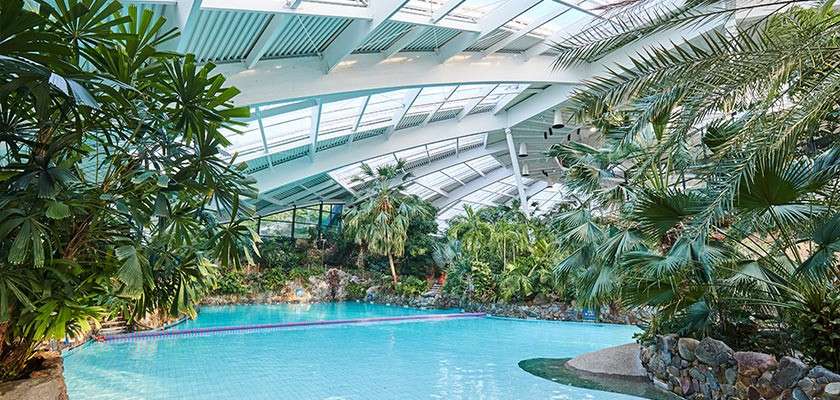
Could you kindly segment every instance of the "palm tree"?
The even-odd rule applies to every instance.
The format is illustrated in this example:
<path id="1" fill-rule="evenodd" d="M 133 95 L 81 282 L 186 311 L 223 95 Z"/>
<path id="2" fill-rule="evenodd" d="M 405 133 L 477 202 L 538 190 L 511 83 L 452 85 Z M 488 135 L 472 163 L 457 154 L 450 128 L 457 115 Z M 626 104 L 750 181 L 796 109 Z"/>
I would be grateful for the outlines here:
<path id="1" fill-rule="evenodd" d="M 655 330 L 725 336 L 734 342 L 751 337 L 744 326 L 764 329 L 779 322 L 800 337 L 820 337 L 814 325 L 802 324 L 786 309 L 812 309 L 833 304 L 830 296 L 792 294 L 836 291 L 838 282 L 836 235 L 839 176 L 838 171 L 840 95 L 836 65 L 840 63 L 838 14 L 832 1 L 818 2 L 814 8 L 796 8 L 797 1 L 779 1 L 765 18 L 729 29 L 710 31 L 693 42 L 676 43 L 674 48 L 651 46 L 630 56 L 627 62 L 583 84 L 573 95 L 567 110 L 577 122 L 598 126 L 604 144 L 597 149 L 573 143 L 555 147 L 551 153 L 564 163 L 569 181 L 588 207 L 558 216 L 562 244 L 571 255 L 557 267 L 562 272 L 585 270 L 579 285 L 605 294 L 618 294 L 626 304 L 651 306 L 659 310 Z M 734 18 L 735 12 L 768 5 L 762 2 L 733 9 L 720 0 L 691 0 L 678 7 L 665 4 L 615 17 L 613 28 L 594 28 L 559 45 L 557 66 L 596 61 L 614 49 L 671 29 Z M 610 207 L 610 196 L 601 196 L 615 177 L 624 192 L 621 207 Z M 834 360 L 822 354 L 813 354 L 814 359 Z M 586 210 L 598 211 L 597 219 L 586 215 Z M 829 348 L 831 344 L 799 348 Z M 781 340 L 781 346 L 795 341 Z"/>
<path id="2" fill-rule="evenodd" d="M 379 166 L 375 171 L 367 164 L 361 164 L 362 176 L 355 179 L 362 180 L 367 179 L 372 180 L 359 203 L 346 214 L 346 227 L 356 242 L 370 253 L 387 257 L 394 285 L 398 284 L 398 277 L 393 257 L 403 257 L 409 224 L 413 218 L 428 218 L 429 207 L 424 207 L 420 198 L 403 194 L 401 184 L 394 185 L 393 181 L 405 173 L 405 161 L 401 160 L 394 165 Z"/>
<path id="3" fill-rule="evenodd" d="M 467 251 L 471 254 L 478 260 L 479 253 L 483 245 L 486 244 L 492 231 L 490 224 L 483 219 L 481 215 L 468 205 L 464 205 L 465 213 L 453 219 L 450 223 L 448 234 L 462 243 Z"/>

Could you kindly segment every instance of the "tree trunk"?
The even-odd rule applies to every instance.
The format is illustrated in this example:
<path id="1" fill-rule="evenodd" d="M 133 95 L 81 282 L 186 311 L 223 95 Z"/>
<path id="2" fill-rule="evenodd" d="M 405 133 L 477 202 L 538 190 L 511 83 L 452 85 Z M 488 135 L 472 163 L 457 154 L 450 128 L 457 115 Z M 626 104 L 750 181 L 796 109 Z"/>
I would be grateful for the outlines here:
<path id="1" fill-rule="evenodd" d="M 392 254 L 388 252 L 388 257 L 389 263 L 394 285 L 396 286 L 398 282 L 398 277 L 394 263 Z"/>
<path id="2" fill-rule="evenodd" d="M 363 269 L 364 265 L 365 250 L 364 247 L 360 247 L 359 252 L 357 256 L 356 263 L 357 268 L 359 269 Z"/>
<path id="3" fill-rule="evenodd" d="M 26 371 L 27 365 L 33 353 L 33 348 L 32 344 L 28 339 L 9 337 L 10 326 L 8 321 L 0 325 L 0 381 L 12 380 L 18 378 Z"/>

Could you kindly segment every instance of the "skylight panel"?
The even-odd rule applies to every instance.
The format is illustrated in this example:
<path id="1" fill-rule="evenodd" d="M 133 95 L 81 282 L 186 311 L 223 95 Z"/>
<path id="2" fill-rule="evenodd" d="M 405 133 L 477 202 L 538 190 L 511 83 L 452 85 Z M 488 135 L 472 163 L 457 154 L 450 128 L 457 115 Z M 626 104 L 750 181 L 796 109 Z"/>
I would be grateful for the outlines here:
<path id="1" fill-rule="evenodd" d="M 468 181 L 472 179 L 478 175 L 475 171 L 465 164 L 458 164 L 444 169 L 443 168 L 442 172 L 447 175 L 453 178 L 462 182 Z"/>
<path id="2" fill-rule="evenodd" d="M 509 96 L 518 95 L 530 85 L 522 83 L 523 84 L 500 84 L 486 97 L 480 102 L 478 107 L 480 108 L 484 106 L 494 106 L 501 100 Z"/>
<path id="3" fill-rule="evenodd" d="M 450 154 L 455 152 L 457 144 L 455 139 L 451 139 L 453 140 L 448 140 L 434 143 L 427 145 L 428 149 L 429 155 L 432 159 L 436 159 L 439 156 Z"/>
<path id="4" fill-rule="evenodd" d="M 313 111 L 312 108 L 308 108 L 262 118 L 262 122 L 269 149 L 274 149 L 286 144 L 293 143 L 300 140 L 307 139 L 311 131 Z"/>
<path id="5" fill-rule="evenodd" d="M 437 193 L 423 186 L 416 183 L 409 183 L 403 190 L 406 194 L 411 195 L 415 195 L 425 200 L 427 200 L 437 195 Z"/>
<path id="6" fill-rule="evenodd" d="M 486 155 L 477 159 L 467 161 L 466 164 L 467 164 L 474 169 L 482 173 L 486 173 L 491 171 L 502 166 L 494 157 L 490 155 Z"/>
<path id="7" fill-rule="evenodd" d="M 438 171 L 421 177 L 415 180 L 419 183 L 426 187 L 439 189 L 444 186 L 457 185 L 459 184 L 457 182 Z"/>
<path id="8" fill-rule="evenodd" d="M 359 125 L 359 131 L 370 130 L 385 126 L 389 126 L 393 123 L 392 119 L 397 111 L 401 110 L 403 106 L 403 101 L 406 91 L 404 90 L 398 90 L 371 95 L 369 102 L 366 108 Z"/>
<path id="9" fill-rule="evenodd" d="M 436 86 L 423 88 L 414 103 L 408 111 L 408 115 L 427 114 L 433 112 L 438 108 L 457 87 L 458 86 Z"/>
<path id="10" fill-rule="evenodd" d="M 409 164 L 412 164 L 416 162 L 427 158 L 427 154 L 425 146 L 416 147 L 400 151 L 395 153 L 396 158 L 402 160 Z"/>
<path id="11" fill-rule="evenodd" d="M 237 132 L 228 130 L 224 130 L 224 135 L 231 143 L 225 150 L 228 154 L 238 153 L 237 161 L 244 161 L 252 159 L 264 154 L 264 150 L 261 133 L 259 129 L 259 124 L 257 120 L 247 121 L 247 126 L 240 126 L 236 127 Z"/>
<path id="12" fill-rule="evenodd" d="M 458 143 L 459 149 L 465 149 L 479 144 L 483 144 L 484 140 L 484 134 L 479 134 L 463 137 L 458 139 Z"/>
<path id="13" fill-rule="evenodd" d="M 359 97 L 350 99 L 326 103 L 322 105 L 319 132 L 319 140 L 325 140 L 330 138 L 342 136 L 350 134 L 357 119 L 365 100 L 365 97 Z"/>

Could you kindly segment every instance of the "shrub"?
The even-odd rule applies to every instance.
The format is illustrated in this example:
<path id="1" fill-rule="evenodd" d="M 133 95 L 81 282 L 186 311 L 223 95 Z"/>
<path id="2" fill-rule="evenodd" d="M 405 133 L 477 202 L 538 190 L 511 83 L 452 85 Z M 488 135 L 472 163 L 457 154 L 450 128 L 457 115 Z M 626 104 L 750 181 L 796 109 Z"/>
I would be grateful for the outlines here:
<path id="1" fill-rule="evenodd" d="M 265 269 L 275 269 L 279 268 L 285 270 L 289 270 L 293 268 L 298 267 L 303 263 L 305 256 L 305 252 L 301 251 L 295 246 L 294 242 L 287 238 L 270 238 L 264 240 L 260 247 L 260 266 Z"/>
<path id="2" fill-rule="evenodd" d="M 426 291 L 428 287 L 427 282 L 419 278 L 412 276 L 406 276 L 396 285 L 395 290 L 396 294 L 406 297 L 412 297 L 417 296 L 421 294 Z"/>
<path id="3" fill-rule="evenodd" d="M 272 268 L 263 272 L 261 276 L 262 280 L 261 285 L 264 290 L 275 291 L 280 291 L 285 285 L 288 280 L 287 276 L 281 268 Z"/>
<path id="4" fill-rule="evenodd" d="M 244 284 L 245 277 L 244 273 L 240 271 L 232 271 L 224 272 L 220 278 L 219 278 L 216 291 L 220 294 L 228 294 L 243 295 L 249 293 L 249 288 Z"/>
<path id="5" fill-rule="evenodd" d="M 362 299 L 366 296 L 367 287 L 362 284 L 354 282 L 349 282 L 345 288 L 348 299 L 353 300 L 358 299 Z"/>

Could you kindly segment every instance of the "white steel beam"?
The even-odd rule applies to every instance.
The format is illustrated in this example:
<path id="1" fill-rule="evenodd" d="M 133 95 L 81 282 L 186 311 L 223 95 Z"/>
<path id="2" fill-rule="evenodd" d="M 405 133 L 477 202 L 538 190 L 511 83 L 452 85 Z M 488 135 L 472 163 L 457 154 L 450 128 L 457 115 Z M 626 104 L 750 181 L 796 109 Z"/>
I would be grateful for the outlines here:
<path id="1" fill-rule="evenodd" d="M 404 48 L 418 39 L 428 30 L 428 26 L 419 25 L 415 25 L 406 32 L 393 43 L 388 48 L 381 52 L 382 60 L 388 59 L 389 58 L 403 50 Z"/>
<path id="2" fill-rule="evenodd" d="M 489 87 L 480 94 L 479 96 L 467 103 L 457 117 L 459 121 L 470 114 L 475 108 L 477 106 L 491 94 L 499 86 L 498 84 Z"/>
<path id="3" fill-rule="evenodd" d="M 513 0 L 505 3 L 482 18 L 479 22 L 480 31 L 478 33 L 470 32 L 462 32 L 446 43 L 438 52 L 438 58 L 440 62 L 444 62 L 459 53 L 465 50 L 475 43 L 524 13 L 541 2 L 543 0 Z"/>
<path id="4" fill-rule="evenodd" d="M 459 121 L 453 119 L 431 123 L 423 127 L 406 128 L 397 132 L 387 139 L 382 135 L 362 140 L 358 140 L 348 146 L 341 146 L 321 151 L 314 163 L 306 159 L 297 159 L 283 164 L 285 174 L 275 174 L 271 171 L 263 170 L 252 175 L 257 181 L 257 186 L 260 191 L 270 190 L 304 178 L 386 154 L 390 154 L 400 150 L 416 147 L 454 138 L 501 130 L 508 126 L 515 126 L 544 111 L 552 108 L 566 100 L 571 92 L 571 86 L 556 85 L 510 108 L 504 113 L 497 115 L 490 115 L 486 113 L 471 115 Z"/>
<path id="5" fill-rule="evenodd" d="M 359 7 L 350 5 L 334 4 L 319 2 L 304 2 L 296 1 L 289 3 L 285 1 L 245 0 L 203 0 L 202 9 L 223 10 L 241 12 L 253 12 L 279 14 L 304 15 L 348 18 L 355 19 L 372 19 L 369 10 L 365 7 Z M 289 7 L 294 3 L 298 3 L 298 7 Z"/>
<path id="6" fill-rule="evenodd" d="M 521 205 L 521 210 L 526 216 L 530 216 L 530 208 L 527 201 L 527 197 L 523 183 L 514 143 L 511 129 L 506 127 L 505 131 L 506 139 L 511 160 L 511 164 L 514 174 L 514 179 L 516 183 Z"/>
<path id="7" fill-rule="evenodd" d="M 408 111 L 414 103 L 422 90 L 421 88 L 416 88 L 407 91 L 403 99 L 402 107 L 396 111 L 394 115 L 392 116 L 391 123 L 386 132 L 386 139 L 390 137 L 390 136 L 405 116 Z"/>
<path id="8" fill-rule="evenodd" d="M 220 64 L 215 70 L 225 76 L 228 84 L 242 90 L 233 100 L 238 105 L 254 105 L 321 97 L 326 101 L 334 101 L 333 97 L 342 96 L 356 97 L 391 89 L 460 84 L 509 83 L 565 83 L 576 84 L 591 76 L 587 66 L 578 66 L 558 71 L 552 70 L 553 56 L 536 57 L 524 62 L 515 54 L 499 53 L 493 56 L 493 62 L 472 59 L 454 60 L 441 65 L 432 57 L 409 57 L 398 62 L 383 63 L 380 54 L 352 54 L 345 59 L 349 64 L 324 75 L 321 60 L 316 57 L 263 60 L 257 63 L 253 69 L 245 69 L 242 63 Z"/>
<path id="9" fill-rule="evenodd" d="M 196 29 L 200 11 L 202 4 L 202 0 L 176 0 L 175 7 L 171 7 L 173 15 L 170 17 L 174 24 L 180 31 L 180 35 L 177 41 L 175 50 L 180 53 L 184 53 L 188 44 Z"/>
<path id="10" fill-rule="evenodd" d="M 512 172 L 509 168 L 498 168 L 482 177 L 469 182 L 465 185 L 459 187 L 449 192 L 449 196 L 444 198 L 440 198 L 433 201 L 433 205 L 442 211 L 450 205 L 458 202 L 465 197 L 479 190 L 511 176 Z"/>
<path id="11" fill-rule="evenodd" d="M 427 125 L 433 117 L 440 109 L 450 98 L 460 86 L 453 86 L 446 95 L 443 99 L 427 116 L 421 125 Z"/>
<path id="12" fill-rule="evenodd" d="M 308 154 L 310 161 L 314 160 L 319 133 L 320 128 L 320 124 L 321 114 L 323 104 L 319 101 L 316 106 L 312 108 L 311 122 L 312 124 L 310 131 L 310 144 Z"/>
<path id="13" fill-rule="evenodd" d="M 275 14 L 271 16 L 271 20 L 264 30 L 260 34 L 255 44 L 251 49 L 246 57 L 245 62 L 246 68 L 250 69 L 254 67 L 277 38 L 281 31 L 287 27 L 296 16 L 289 14 Z"/>
<path id="14" fill-rule="evenodd" d="M 542 16 L 521 29 L 515 32 L 506 38 L 498 42 L 481 53 L 479 57 L 484 57 L 493 54 L 509 45 L 515 41 L 528 34 L 563 14 L 569 11 L 569 7 L 561 7 Z"/>
<path id="15" fill-rule="evenodd" d="M 355 134 L 357 131 L 361 121 L 365 113 L 370 100 L 371 96 L 366 96 L 361 107 L 358 115 L 353 124 L 348 140 L 347 145 L 351 144 L 354 140 Z"/>
<path id="16" fill-rule="evenodd" d="M 402 8 L 409 0 L 377 0 L 370 3 L 367 8 L 371 11 L 371 20 L 354 20 L 336 37 L 324 51 L 322 56 L 324 61 L 326 72 L 330 72 L 347 56 L 356 48 L 367 40 L 374 31 Z"/>
<path id="17" fill-rule="evenodd" d="M 432 23 L 437 23 L 443 19 L 456 8 L 466 1 L 464 0 L 449 0 L 432 13 L 431 20 Z"/>

